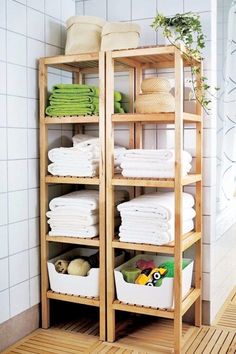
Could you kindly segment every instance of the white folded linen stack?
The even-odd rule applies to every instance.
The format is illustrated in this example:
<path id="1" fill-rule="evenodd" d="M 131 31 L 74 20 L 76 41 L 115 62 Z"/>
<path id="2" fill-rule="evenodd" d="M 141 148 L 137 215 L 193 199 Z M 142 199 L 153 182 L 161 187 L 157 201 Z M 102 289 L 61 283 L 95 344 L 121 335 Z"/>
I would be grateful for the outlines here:
<path id="1" fill-rule="evenodd" d="M 98 190 L 80 190 L 52 199 L 49 204 L 49 211 L 45 214 L 49 218 L 48 223 L 51 229 L 49 232 L 49 236 L 63 236 L 74 237 L 91 238 L 97 236 L 99 233 L 99 194 Z M 116 205 L 127 200 L 127 192 L 123 191 L 118 191 L 115 196 L 115 205 Z"/>
<path id="2" fill-rule="evenodd" d="M 162 193 L 158 192 L 156 193 L 151 193 L 143 195 L 118 205 L 117 209 L 120 213 L 121 217 L 121 225 L 119 229 L 119 233 L 120 241 L 135 243 L 144 243 L 158 245 L 162 245 L 170 242 L 174 240 L 175 230 L 175 199 L 174 192 Z M 187 233 L 194 229 L 194 222 L 193 220 L 196 214 L 193 208 L 195 203 L 192 195 L 187 193 L 183 193 L 182 227 L 183 234 Z"/>
<path id="3" fill-rule="evenodd" d="M 48 170 L 52 175 L 61 176 L 86 177 L 91 177 L 98 176 L 99 170 L 99 153 L 100 148 L 99 143 L 99 138 L 84 134 L 77 134 L 72 138 L 73 142 L 73 147 L 66 148 L 62 147 L 53 149 L 48 152 L 48 158 L 52 163 L 48 165 Z M 115 167 L 118 168 L 120 167 L 120 157 L 124 151 L 126 151 L 125 147 L 115 146 L 114 154 L 115 156 Z"/>
<path id="4" fill-rule="evenodd" d="M 157 178 L 174 178 L 175 174 L 175 154 L 174 150 L 170 149 L 146 150 L 148 149 L 132 149 L 125 152 L 121 161 L 122 175 L 126 177 Z M 182 157 L 182 175 L 186 176 L 191 169 L 191 165 L 192 157 L 187 151 L 183 151 Z"/>

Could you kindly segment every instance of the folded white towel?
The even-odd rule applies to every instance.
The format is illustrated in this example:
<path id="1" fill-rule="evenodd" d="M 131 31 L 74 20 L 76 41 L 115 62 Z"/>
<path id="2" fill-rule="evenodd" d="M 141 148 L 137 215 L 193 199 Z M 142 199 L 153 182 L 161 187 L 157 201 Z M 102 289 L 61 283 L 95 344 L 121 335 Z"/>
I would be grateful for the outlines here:
<path id="1" fill-rule="evenodd" d="M 98 236 L 99 232 L 99 228 L 97 223 L 96 225 L 85 227 L 80 227 L 74 228 L 70 226 L 72 225 L 55 227 L 54 226 L 53 230 L 49 231 L 49 235 L 52 236 L 62 236 L 73 237 L 90 238 Z"/>
<path id="2" fill-rule="evenodd" d="M 172 169 L 168 170 L 149 169 L 144 167 L 142 168 L 138 168 L 138 165 L 136 168 L 130 169 L 132 168 L 127 168 L 123 169 L 121 173 L 124 177 L 139 178 L 137 177 L 145 178 L 143 177 L 150 178 L 174 178 L 175 176 L 175 170 L 174 165 L 173 165 Z M 182 168 L 182 177 L 186 176 L 191 169 L 192 165 L 188 164 Z"/>
<path id="3" fill-rule="evenodd" d="M 121 162 L 121 168 L 129 170 L 139 169 L 140 170 L 144 170 L 146 169 L 158 171 L 170 171 L 174 170 L 175 166 L 175 162 L 173 161 L 167 161 L 164 163 L 160 163 L 159 161 L 151 160 L 147 160 L 142 162 L 136 161 L 131 160 L 133 159 L 126 159 Z M 189 171 L 191 168 L 191 164 L 189 163 L 184 163 L 183 165 L 183 169 Z"/>
<path id="4" fill-rule="evenodd" d="M 60 148 L 56 148 L 49 150 L 48 155 L 48 157 L 51 162 L 68 161 L 75 162 L 73 161 L 81 162 L 86 161 L 90 161 L 94 162 L 98 161 L 99 157 L 97 152 L 89 151 L 82 151 L 75 147 L 63 148 L 65 147 L 58 147 Z"/>
<path id="5" fill-rule="evenodd" d="M 120 212 L 120 213 L 122 220 L 122 224 L 133 224 L 142 225 L 144 224 L 149 225 L 153 225 L 158 227 L 162 227 L 163 229 L 167 229 L 171 228 L 174 224 L 175 222 L 175 218 L 171 218 L 169 221 L 165 221 L 152 213 L 148 214 L 150 213 L 145 212 L 145 213 L 141 212 L 124 210 Z M 196 211 L 192 208 L 187 208 L 183 209 L 182 218 L 183 223 L 187 220 L 194 219 L 196 215 Z"/>
<path id="6" fill-rule="evenodd" d="M 91 216 L 84 219 L 83 218 L 79 218 L 72 216 L 68 217 L 70 216 L 51 216 L 49 220 L 48 219 L 48 224 L 52 227 L 60 225 L 67 225 L 65 224 L 84 226 L 89 226 L 94 225 L 98 223 L 98 215 L 93 215 L 95 216 Z"/>
<path id="7" fill-rule="evenodd" d="M 174 217 L 175 211 L 174 207 L 175 205 L 175 196 L 174 192 L 161 193 L 157 192 L 155 193 L 151 193 L 140 196 L 129 201 L 121 204 L 117 207 L 120 212 L 127 210 L 128 211 L 140 212 L 149 214 L 153 213 L 155 217 L 158 217 L 162 219 L 167 221 Z M 183 195 L 183 209 L 192 208 L 194 205 L 194 199 L 192 195 L 184 192 Z"/>
<path id="8" fill-rule="evenodd" d="M 175 159 L 175 151 L 172 149 L 159 149 L 155 150 L 145 149 L 131 149 L 126 151 L 122 160 L 122 162 L 126 160 L 126 158 L 129 159 L 133 159 L 141 161 L 143 160 L 147 161 L 147 159 L 149 159 L 162 162 L 167 161 L 174 161 Z M 192 160 L 192 155 L 185 151 L 182 152 L 183 161 L 190 163 Z"/>
<path id="9" fill-rule="evenodd" d="M 67 164 L 59 163 L 61 164 L 55 163 L 51 163 L 53 164 L 48 165 L 48 171 L 53 175 L 58 176 L 62 176 L 83 177 L 94 177 L 98 175 L 98 170 L 99 168 L 97 163 L 97 165 L 85 166 L 78 164 Z"/>

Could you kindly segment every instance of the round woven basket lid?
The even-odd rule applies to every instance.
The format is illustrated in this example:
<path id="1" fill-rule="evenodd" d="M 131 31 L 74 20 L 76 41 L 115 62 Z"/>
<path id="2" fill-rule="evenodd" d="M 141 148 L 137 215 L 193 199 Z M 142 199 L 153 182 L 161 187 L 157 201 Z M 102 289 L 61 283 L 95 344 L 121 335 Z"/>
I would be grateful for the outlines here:
<path id="1" fill-rule="evenodd" d="M 159 77 L 151 77 L 153 78 L 149 78 L 142 81 L 141 86 L 142 92 L 146 93 L 153 92 L 169 92 L 171 89 L 171 85 L 169 80 L 165 78 Z"/>
<path id="2" fill-rule="evenodd" d="M 135 104 L 137 114 L 138 113 L 149 113 L 168 112 L 173 112 L 175 109 L 175 100 L 173 96 L 168 92 L 160 92 L 158 93 L 140 94 L 137 98 Z"/>

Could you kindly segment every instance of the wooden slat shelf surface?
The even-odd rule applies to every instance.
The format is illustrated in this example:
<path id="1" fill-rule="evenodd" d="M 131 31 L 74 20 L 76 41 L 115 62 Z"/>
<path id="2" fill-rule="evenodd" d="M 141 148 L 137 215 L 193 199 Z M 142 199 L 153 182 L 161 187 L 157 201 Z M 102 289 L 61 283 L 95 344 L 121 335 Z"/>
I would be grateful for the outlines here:
<path id="1" fill-rule="evenodd" d="M 169 244 L 158 246 L 157 245 L 133 243 L 125 242 L 120 242 L 118 238 L 115 238 L 113 242 L 112 241 L 112 246 L 113 248 L 124 249 L 142 251 L 158 253 L 167 254 L 174 254 L 174 248 L 175 244 L 174 241 L 170 242 Z M 182 236 L 183 241 L 182 244 L 182 251 L 186 250 L 201 239 L 201 233 L 197 232 L 190 232 Z"/>
<path id="2" fill-rule="evenodd" d="M 99 239 L 98 237 L 90 238 L 73 237 L 61 236 L 54 236 L 46 235 L 46 241 L 53 242 L 65 243 L 72 244 L 83 245 L 94 246 L 98 247 L 99 245 Z"/>
<path id="3" fill-rule="evenodd" d="M 50 299 L 59 300 L 69 302 L 82 304 L 87 305 L 99 307 L 99 299 L 94 297 L 90 298 L 89 297 L 85 297 L 73 295 L 59 293 L 49 290 L 47 292 L 47 298 Z"/>
<path id="4" fill-rule="evenodd" d="M 136 122 L 140 122 L 143 124 L 147 123 L 147 122 L 151 123 L 151 122 L 155 123 L 164 124 L 174 124 L 175 122 L 175 113 L 133 113 L 117 114 L 113 114 L 112 117 L 112 122 L 115 123 L 125 123 Z M 184 113 L 183 115 L 183 119 L 184 123 L 192 123 L 201 122 L 202 119 L 200 115 L 188 113 Z"/>
<path id="5" fill-rule="evenodd" d="M 45 124 L 50 124 L 48 125 L 55 124 L 79 124 L 79 123 L 83 124 L 87 123 L 91 124 L 94 123 L 99 123 L 99 117 L 94 115 L 94 116 L 89 115 L 87 116 L 65 116 L 57 117 L 59 116 L 52 117 L 46 116 L 45 119 Z"/>
<path id="6" fill-rule="evenodd" d="M 97 177 L 67 177 L 57 176 L 47 175 L 45 178 L 46 183 L 57 184 L 84 184 L 95 185 L 99 185 L 99 178 Z"/>
<path id="7" fill-rule="evenodd" d="M 146 187 L 155 187 L 170 188 L 174 188 L 175 186 L 175 179 L 173 178 L 137 178 L 125 177 L 119 174 L 115 174 L 112 180 L 112 185 L 115 186 L 133 186 L 137 187 L 141 186 Z M 195 183 L 199 181 L 201 181 L 201 175 L 199 174 L 190 174 L 182 178 L 182 184 L 183 186 Z"/>
<path id="8" fill-rule="evenodd" d="M 172 310 L 158 309 L 150 307 L 134 305 L 122 303 L 122 302 L 118 300 L 114 300 L 112 308 L 116 310 L 124 311 L 141 314 L 149 315 L 166 318 L 173 319 L 174 317 L 174 311 Z"/>
<path id="9" fill-rule="evenodd" d="M 200 289 L 192 288 L 188 294 L 185 298 L 182 303 L 182 315 L 184 315 L 187 311 L 196 301 L 201 295 L 201 291 Z"/>

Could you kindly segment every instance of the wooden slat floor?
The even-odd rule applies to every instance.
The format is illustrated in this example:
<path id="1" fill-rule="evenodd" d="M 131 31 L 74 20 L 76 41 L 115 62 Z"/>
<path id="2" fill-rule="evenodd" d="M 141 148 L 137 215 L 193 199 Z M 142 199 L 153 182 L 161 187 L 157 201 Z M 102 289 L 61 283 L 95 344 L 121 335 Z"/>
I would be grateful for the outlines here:
<path id="1" fill-rule="evenodd" d="M 1 354 L 75 354 L 80 353 L 101 354 L 105 353 L 126 354 L 156 354 L 173 353 L 173 320 L 154 318 L 146 316 L 135 315 L 117 323 L 118 335 L 118 340 L 114 343 L 101 342 L 98 338 L 98 321 L 94 322 L 90 316 L 76 320 L 62 322 L 53 326 L 47 330 L 39 329 L 7 349 Z M 217 354 L 236 353 L 236 288 L 220 313 L 213 327 L 205 326 L 201 328 L 197 328 L 187 324 L 183 324 L 183 343 L 182 354 Z"/>

